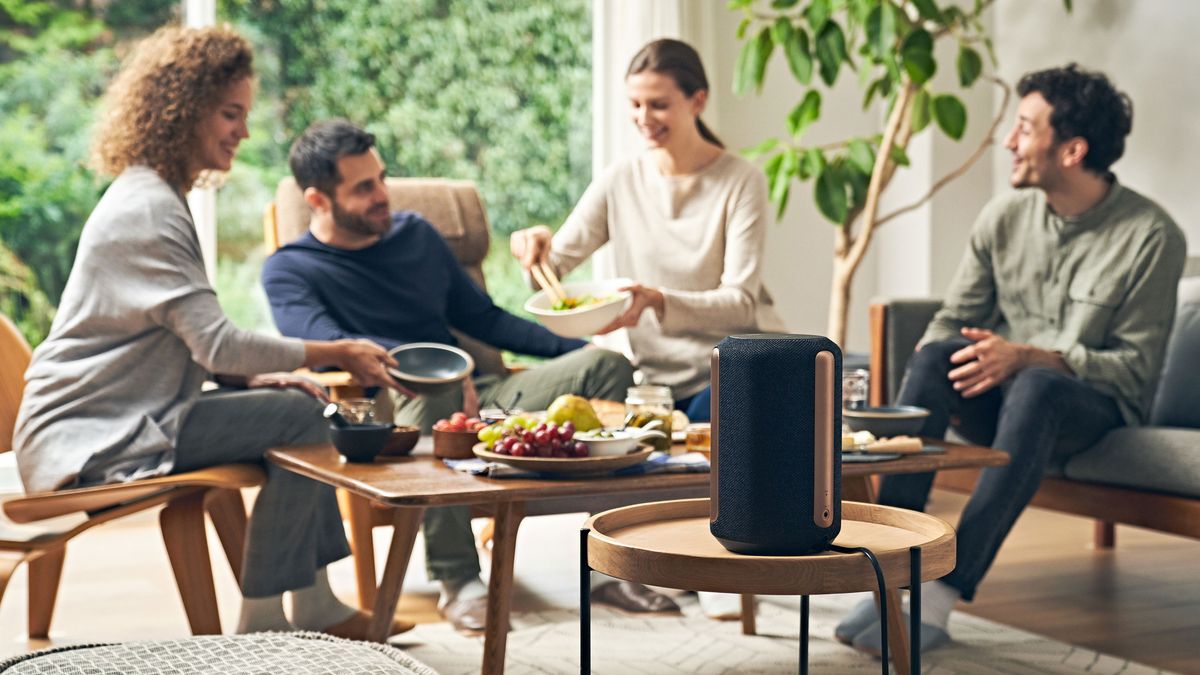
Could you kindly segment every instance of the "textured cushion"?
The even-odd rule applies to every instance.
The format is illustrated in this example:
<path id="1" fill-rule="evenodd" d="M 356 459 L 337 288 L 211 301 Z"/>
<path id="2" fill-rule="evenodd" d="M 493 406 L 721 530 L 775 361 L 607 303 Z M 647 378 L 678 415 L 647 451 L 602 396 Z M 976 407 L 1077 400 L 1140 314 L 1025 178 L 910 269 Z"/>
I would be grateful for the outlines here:
<path id="1" fill-rule="evenodd" d="M 119 675 L 166 674 L 175 675 L 221 673 L 225 675 L 273 673 L 288 673 L 292 675 L 313 675 L 335 673 L 342 675 L 389 673 L 404 675 L 437 675 L 435 671 L 397 649 L 385 645 L 346 640 L 317 633 L 262 633 L 236 636 L 202 636 L 173 640 L 149 641 L 102 645 L 79 645 L 49 649 L 12 658 L 0 663 L 0 673 L 7 675 Z"/>
<path id="2" fill-rule="evenodd" d="M 1200 428 L 1200 377 L 1196 377 L 1200 370 L 1200 277 L 1191 277 L 1181 281 L 1179 289 L 1179 307 L 1165 357 L 1163 370 L 1150 420 L 1152 425 Z"/>
<path id="3" fill-rule="evenodd" d="M 1200 430 L 1190 429 L 1147 427 L 1122 427 L 1111 432 L 1096 446 L 1071 458 L 1065 468 L 1065 475 L 1072 479 L 1200 498 Z"/>

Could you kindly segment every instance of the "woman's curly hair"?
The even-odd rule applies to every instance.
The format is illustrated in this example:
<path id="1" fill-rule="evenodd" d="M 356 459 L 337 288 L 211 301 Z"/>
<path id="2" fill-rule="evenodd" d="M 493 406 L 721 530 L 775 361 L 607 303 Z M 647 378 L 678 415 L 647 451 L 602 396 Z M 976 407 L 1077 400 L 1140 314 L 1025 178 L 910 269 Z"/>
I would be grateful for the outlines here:
<path id="1" fill-rule="evenodd" d="M 147 165 L 172 186 L 186 192 L 197 180 L 200 174 L 189 165 L 198 147 L 197 129 L 201 120 L 214 110 L 224 90 L 230 85 L 253 75 L 251 47 L 245 39 L 227 27 L 186 28 L 166 26 L 138 44 L 110 86 L 105 96 L 102 116 L 97 125 L 92 151 L 93 164 L 99 171 L 116 176 L 132 165 Z"/>

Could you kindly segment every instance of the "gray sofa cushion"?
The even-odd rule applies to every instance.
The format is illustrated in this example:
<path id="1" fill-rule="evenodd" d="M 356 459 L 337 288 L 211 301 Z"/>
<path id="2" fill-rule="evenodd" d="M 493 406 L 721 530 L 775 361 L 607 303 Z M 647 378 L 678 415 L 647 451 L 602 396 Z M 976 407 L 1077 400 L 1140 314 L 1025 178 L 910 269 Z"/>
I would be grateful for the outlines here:
<path id="1" fill-rule="evenodd" d="M 161 640 L 99 645 L 75 645 L 50 649 L 11 658 L 0 663 L 0 672 L 6 675 L 29 674 L 50 675 L 54 674 L 137 675 L 145 673 L 178 675 L 220 673 L 227 675 L 274 673 L 309 675 L 336 673 L 340 675 L 390 673 L 398 675 L 437 675 L 435 671 L 399 650 L 386 645 L 352 641 L 309 632 L 219 636 L 199 636 L 173 640 Z"/>
<path id="2" fill-rule="evenodd" d="M 1157 492 L 1200 498 L 1200 429 L 1190 429 L 1148 427 L 1123 427 L 1110 432 L 1099 444 L 1071 458 L 1066 464 L 1065 475 L 1071 479 L 1108 484 Z"/>
<path id="3" fill-rule="evenodd" d="M 1182 280 L 1179 289 L 1180 303 L 1165 357 L 1163 371 L 1150 419 L 1151 425 L 1162 426 L 1200 428 L 1200 333 L 1200 276 Z"/>

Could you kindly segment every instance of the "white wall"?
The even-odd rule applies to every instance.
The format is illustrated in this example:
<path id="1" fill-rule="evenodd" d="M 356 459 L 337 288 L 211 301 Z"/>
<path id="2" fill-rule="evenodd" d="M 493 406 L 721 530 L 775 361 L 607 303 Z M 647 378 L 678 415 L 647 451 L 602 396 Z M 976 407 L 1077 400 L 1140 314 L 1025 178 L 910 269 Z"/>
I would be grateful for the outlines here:
<path id="1" fill-rule="evenodd" d="M 1026 71 L 1075 62 L 1105 72 L 1134 100 L 1134 126 L 1124 158 L 1113 167 L 1122 181 L 1165 206 L 1188 235 L 1191 255 L 1200 254 L 1200 190 L 1194 189 L 1200 170 L 1200 45 L 1192 33 L 1200 22 L 1200 2 L 1190 0 L 1076 0 L 1074 13 L 1068 15 L 1058 1 L 1000 0 L 988 18 L 996 40 L 1001 76 L 1013 84 Z M 959 261 L 970 225 L 986 199 L 1007 188 L 1008 153 L 998 146 L 963 178 L 948 186 L 929 206 L 883 227 L 854 284 L 848 347 L 854 351 L 867 348 L 866 306 L 874 295 L 938 295 L 944 292 Z M 770 229 L 765 277 L 791 330 L 806 332 L 825 331 L 834 228 L 816 212 L 809 184 L 795 186 L 785 218 Z M 784 119 L 801 95 L 779 54 L 774 55 L 763 96 L 731 96 L 732 71 L 740 45 L 733 34 L 741 15 L 712 0 L 704 32 L 695 29 L 683 38 L 712 44 L 700 45 L 713 85 L 716 110 L 708 120 L 731 149 L 747 148 L 771 134 L 784 135 Z M 958 144 L 938 134 L 918 136 L 910 149 L 915 168 L 899 175 L 885 199 L 884 213 L 924 193 L 932 182 L 954 168 L 977 146 L 1001 98 L 982 82 L 966 95 L 969 114 L 968 136 Z M 829 141 L 878 128 L 858 106 L 860 95 L 853 78 L 843 73 L 838 89 L 826 98 L 821 122 L 807 142 Z M 943 56 L 936 87 L 955 92 L 952 57 Z M 1011 103 L 998 134 L 1007 132 L 1015 103 Z"/>

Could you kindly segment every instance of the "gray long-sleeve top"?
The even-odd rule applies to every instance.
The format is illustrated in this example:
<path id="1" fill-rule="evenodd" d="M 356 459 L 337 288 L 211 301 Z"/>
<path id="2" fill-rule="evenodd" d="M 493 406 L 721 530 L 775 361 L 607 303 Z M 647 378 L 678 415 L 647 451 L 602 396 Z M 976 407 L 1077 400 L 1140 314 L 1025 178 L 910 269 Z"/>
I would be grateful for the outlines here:
<path id="1" fill-rule="evenodd" d="M 963 326 L 993 328 L 1009 340 L 1060 353 L 1076 376 L 1116 401 L 1127 424 L 1135 425 L 1145 421 L 1153 399 L 1176 306 L 1177 285 L 1186 259 L 1186 243 L 1179 227 L 1156 203 L 1114 181 L 1107 196 L 1087 212 L 1075 217 L 1061 217 L 1048 207 L 1042 190 L 1024 189 L 993 199 L 981 213 L 973 229 L 968 247 L 944 303 L 922 338 L 921 343 L 958 337 Z"/>
<path id="2" fill-rule="evenodd" d="M 294 369 L 303 363 L 304 349 L 302 341 L 252 333 L 236 328 L 223 313 L 206 276 L 199 242 L 185 200 L 151 169 L 134 166 L 121 174 L 105 193 L 83 228 L 76 259 L 48 338 L 34 352 L 13 439 L 19 470 L 27 492 L 39 492 L 80 484 L 107 483 L 166 474 L 171 470 L 180 426 L 199 394 L 208 372 L 241 375 Z"/>

